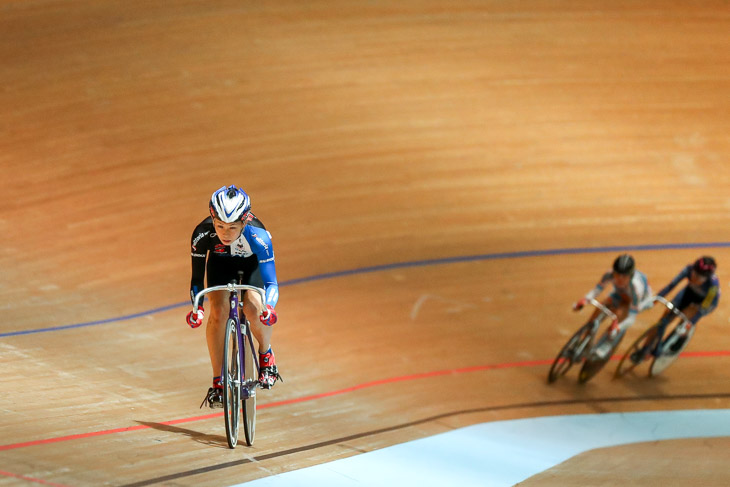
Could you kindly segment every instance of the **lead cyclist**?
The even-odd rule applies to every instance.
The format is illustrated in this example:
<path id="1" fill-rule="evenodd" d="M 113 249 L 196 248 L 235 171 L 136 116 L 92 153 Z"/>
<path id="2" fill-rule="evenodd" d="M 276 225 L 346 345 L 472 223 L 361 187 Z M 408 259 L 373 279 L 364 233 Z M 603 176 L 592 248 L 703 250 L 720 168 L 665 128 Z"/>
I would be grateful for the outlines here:
<path id="1" fill-rule="evenodd" d="M 614 260 L 612 270 L 604 273 L 597 285 L 582 298 L 572 306 L 575 311 L 582 309 L 589 300 L 598 297 L 608 284 L 613 284 L 613 291 L 603 303 L 608 308 L 616 314 L 618 321 L 611 324 L 611 331 L 612 337 L 626 330 L 633 325 L 639 312 L 653 307 L 653 298 L 646 274 L 636 269 L 634 258 L 628 254 L 621 254 Z M 599 310 L 595 310 L 592 320 L 598 316 Z"/>
<path id="2" fill-rule="evenodd" d="M 213 193 L 209 202 L 209 216 L 196 226 L 191 238 L 192 275 L 190 287 L 191 300 L 204 286 L 204 277 L 209 287 L 237 282 L 239 270 L 243 272 L 243 283 L 264 289 L 266 298 L 263 304 L 257 292 L 245 291 L 242 298 L 243 309 L 251 324 L 251 330 L 258 344 L 260 370 L 259 383 L 265 390 L 273 387 L 277 379 L 281 380 L 271 346 L 273 327 L 278 319 L 275 307 L 278 301 L 279 294 L 271 236 L 262 223 L 251 211 L 251 198 L 240 188 L 233 185 L 221 187 Z M 220 373 L 223 361 L 223 346 L 225 334 L 225 324 L 228 317 L 229 305 L 226 291 L 217 291 L 208 294 L 210 307 L 206 330 L 206 337 L 213 374 L 213 382 L 204 401 L 212 408 L 222 408 L 222 387 Z M 187 314 L 186 321 L 193 329 L 202 324 L 205 312 L 202 302 L 197 309 Z"/>

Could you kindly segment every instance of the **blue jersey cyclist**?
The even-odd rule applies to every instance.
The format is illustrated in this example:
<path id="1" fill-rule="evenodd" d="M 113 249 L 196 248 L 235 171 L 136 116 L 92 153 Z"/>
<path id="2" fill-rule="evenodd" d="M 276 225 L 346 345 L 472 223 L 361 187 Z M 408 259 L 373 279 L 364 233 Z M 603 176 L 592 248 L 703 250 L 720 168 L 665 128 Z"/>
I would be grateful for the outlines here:
<path id="1" fill-rule="evenodd" d="M 580 300 L 574 304 L 573 309 L 577 311 L 583 308 L 588 301 L 597 297 L 607 285 L 613 284 L 613 291 L 603 304 L 617 315 L 617 322 L 612 323 L 613 333 L 627 330 L 635 321 L 638 313 L 652 307 L 653 303 L 652 292 L 645 274 L 635 268 L 635 262 L 632 256 L 627 254 L 622 254 L 614 260 L 612 270 L 604 274 L 598 284 Z M 595 319 L 600 311 L 596 310 L 591 319 Z"/>
<path id="2" fill-rule="evenodd" d="M 192 276 L 190 287 L 191 299 L 204 287 L 204 278 L 210 287 L 238 281 L 239 271 L 243 272 L 243 283 L 265 289 L 266 300 L 262 304 L 260 294 L 246 290 L 242 296 L 243 309 L 251 324 L 251 330 L 257 341 L 260 357 L 260 373 L 259 380 L 263 388 L 270 389 L 280 378 L 271 347 L 272 326 L 278 321 L 275 309 L 279 295 L 271 236 L 262 223 L 251 212 L 250 197 L 241 189 L 232 185 L 218 189 L 211 197 L 209 204 L 210 216 L 197 225 L 191 239 Z M 208 294 L 210 310 L 206 328 L 206 337 L 213 373 L 213 386 L 209 389 L 206 399 L 211 408 L 222 407 L 222 388 L 220 374 L 223 361 L 223 349 L 226 323 L 229 311 L 227 291 L 217 291 Z M 204 309 L 201 303 L 198 309 L 190 312 L 186 320 L 191 327 L 195 328 L 201 325 L 204 317 Z"/>
<path id="3" fill-rule="evenodd" d="M 687 285 L 675 295 L 672 301 L 675 307 L 682 311 L 693 324 L 697 323 L 700 319 L 713 311 L 717 306 L 720 296 L 720 285 L 719 280 L 715 273 L 717 266 L 715 259 L 709 256 L 702 256 L 693 263 L 685 266 L 657 295 L 665 297 L 682 281 L 687 279 Z M 667 326 L 676 316 L 667 309 L 660 321 L 660 326 L 655 333 L 648 335 L 646 341 L 646 346 L 632 355 L 631 360 L 637 364 L 646 357 L 653 348 L 654 340 L 657 336 L 662 337 Z M 682 344 L 678 342 L 676 346 L 677 350 Z"/>

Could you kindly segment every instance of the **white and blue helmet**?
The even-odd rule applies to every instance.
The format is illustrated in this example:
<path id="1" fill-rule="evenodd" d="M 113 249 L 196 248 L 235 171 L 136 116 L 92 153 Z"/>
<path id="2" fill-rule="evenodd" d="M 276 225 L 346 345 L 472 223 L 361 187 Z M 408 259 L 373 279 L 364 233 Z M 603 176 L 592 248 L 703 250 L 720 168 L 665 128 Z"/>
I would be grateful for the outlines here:
<path id="1" fill-rule="evenodd" d="M 227 223 L 239 221 L 245 221 L 248 217 L 251 206 L 250 197 L 242 190 L 234 185 L 222 187 L 213 193 L 209 205 L 211 216 Z"/>

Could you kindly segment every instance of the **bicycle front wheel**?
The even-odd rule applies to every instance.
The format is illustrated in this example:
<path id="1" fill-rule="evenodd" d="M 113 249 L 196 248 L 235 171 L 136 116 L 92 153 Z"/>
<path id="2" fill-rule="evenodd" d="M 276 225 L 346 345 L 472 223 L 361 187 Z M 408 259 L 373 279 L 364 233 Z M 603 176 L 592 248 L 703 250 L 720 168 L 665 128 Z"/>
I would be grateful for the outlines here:
<path id="1" fill-rule="evenodd" d="M 586 382 L 596 375 L 605 365 L 611 359 L 614 352 L 619 345 L 625 333 L 625 330 L 621 331 L 614 337 L 610 337 L 610 331 L 607 329 L 590 352 L 583 365 L 579 374 L 578 382 L 582 384 Z"/>
<path id="2" fill-rule="evenodd" d="M 633 371 L 641 362 L 636 362 L 631 359 L 632 354 L 638 353 L 646 347 L 648 338 L 656 335 L 659 325 L 660 324 L 655 324 L 643 332 L 633 343 L 621 358 L 614 374 L 614 378 L 619 378 Z"/>
<path id="3" fill-rule="evenodd" d="M 572 366 L 577 359 L 576 354 L 580 350 L 587 348 L 591 336 L 592 324 L 586 324 L 579 329 L 565 344 L 553 362 L 548 375 L 548 383 L 552 383 L 567 372 Z"/>
<path id="4" fill-rule="evenodd" d="M 679 335 L 678 331 L 679 324 L 662 343 L 660 348 L 660 352 L 653 360 L 648 373 L 653 377 L 659 375 L 675 361 L 686 347 L 694 333 L 695 326 L 691 326 L 684 336 Z"/>
<path id="5" fill-rule="evenodd" d="M 239 427 L 241 390 L 240 370 L 239 339 L 236 324 L 232 318 L 227 321 L 224 346 L 224 358 L 223 375 L 221 379 L 223 384 L 223 402 L 227 441 L 230 448 L 235 448 L 238 438 Z"/>
<path id="6" fill-rule="evenodd" d="M 246 441 L 248 446 L 252 446 L 254 441 L 256 421 L 256 390 L 258 386 L 258 362 L 255 348 L 254 347 L 249 324 L 247 322 L 246 333 L 243 338 L 244 374 L 244 393 L 242 399 L 242 404 L 244 423 L 244 430 Z"/>

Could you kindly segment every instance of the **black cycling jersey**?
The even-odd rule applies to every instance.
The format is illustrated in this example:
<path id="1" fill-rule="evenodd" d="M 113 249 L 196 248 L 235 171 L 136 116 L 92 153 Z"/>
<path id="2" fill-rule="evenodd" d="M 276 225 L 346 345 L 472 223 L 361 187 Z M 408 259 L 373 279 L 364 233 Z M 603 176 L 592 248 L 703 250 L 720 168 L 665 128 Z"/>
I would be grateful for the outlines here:
<path id="1" fill-rule="evenodd" d="M 240 236 L 230 245 L 223 245 L 216 234 L 212 217 L 205 218 L 195 229 L 191 238 L 192 277 L 190 286 L 191 300 L 204 286 L 204 280 L 206 273 L 206 261 L 208 265 L 208 286 L 229 283 L 221 273 L 223 269 L 229 268 L 231 278 L 235 278 L 238 268 L 247 272 L 246 281 L 252 285 L 262 286 L 266 294 L 266 304 L 275 306 L 279 296 L 274 260 L 274 253 L 270 234 L 261 222 L 251 213 L 252 219 L 244 227 Z M 229 261 L 229 266 L 224 264 Z"/>

